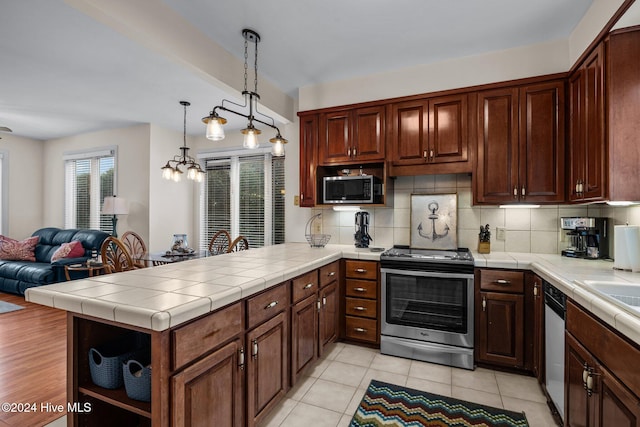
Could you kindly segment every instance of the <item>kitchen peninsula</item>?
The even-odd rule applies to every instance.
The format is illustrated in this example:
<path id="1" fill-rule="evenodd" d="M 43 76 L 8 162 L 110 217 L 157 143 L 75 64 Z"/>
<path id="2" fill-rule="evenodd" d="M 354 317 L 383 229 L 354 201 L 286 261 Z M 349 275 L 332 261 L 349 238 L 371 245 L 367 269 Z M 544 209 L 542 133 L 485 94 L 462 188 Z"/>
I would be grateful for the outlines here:
<path id="1" fill-rule="evenodd" d="M 344 273 L 339 271 L 341 258 L 377 262 L 379 254 L 345 245 L 329 245 L 324 248 L 312 248 L 302 243 L 289 243 L 196 260 L 28 289 L 26 300 L 68 311 L 68 401 L 92 403 L 92 413 L 68 415 L 69 425 L 132 424 L 162 426 L 188 424 L 189 418 L 210 416 L 213 411 L 230 426 L 254 425 L 290 388 L 287 373 L 290 359 L 301 356 L 290 343 L 296 332 L 306 327 L 318 328 L 317 323 L 307 325 L 304 317 L 288 316 L 295 301 L 318 300 L 323 284 L 337 279 L 338 289 Z M 640 282 L 639 274 L 614 271 L 610 262 L 562 258 L 558 255 L 494 253 L 485 255 L 474 254 L 476 268 L 530 270 L 559 288 L 570 298 L 636 344 L 640 346 L 640 315 L 609 302 L 590 290 L 583 280 L 594 279 L 623 282 Z M 151 338 L 152 402 L 139 402 L 128 398 L 122 390 L 102 390 L 92 385 L 88 373 L 87 353 L 90 347 L 102 344 L 132 330 Z M 249 385 L 259 368 L 268 370 L 271 388 L 263 395 Z M 207 401 L 192 401 L 189 397 L 197 395 Z M 258 345 L 267 347 L 258 355 Z M 262 314 L 269 306 L 273 314 Z"/>

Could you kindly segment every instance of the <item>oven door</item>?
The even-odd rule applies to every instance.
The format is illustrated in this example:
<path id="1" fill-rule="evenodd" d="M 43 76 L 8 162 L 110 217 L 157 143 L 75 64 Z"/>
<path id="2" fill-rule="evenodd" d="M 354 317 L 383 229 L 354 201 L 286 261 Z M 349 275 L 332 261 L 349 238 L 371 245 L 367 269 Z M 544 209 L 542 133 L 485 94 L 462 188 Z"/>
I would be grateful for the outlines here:
<path id="1" fill-rule="evenodd" d="M 382 307 L 381 334 L 384 335 L 457 346 L 473 348 L 474 342 L 474 331 L 473 327 L 474 315 L 474 274 L 465 274 L 389 269 L 382 268 Z"/>

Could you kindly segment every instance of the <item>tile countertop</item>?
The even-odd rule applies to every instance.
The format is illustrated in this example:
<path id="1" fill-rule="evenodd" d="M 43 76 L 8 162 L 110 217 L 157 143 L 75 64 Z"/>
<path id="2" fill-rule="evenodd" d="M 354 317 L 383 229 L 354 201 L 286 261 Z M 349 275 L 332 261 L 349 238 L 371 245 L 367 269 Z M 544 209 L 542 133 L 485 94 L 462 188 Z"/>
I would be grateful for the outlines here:
<path id="1" fill-rule="evenodd" d="M 379 261 L 380 253 L 347 245 L 328 245 L 324 248 L 311 248 L 305 243 L 287 243 L 278 245 L 126 272 L 27 289 L 25 297 L 27 301 L 61 309 L 158 331 L 170 328 L 287 280 L 341 258 Z M 585 280 L 613 281 L 627 283 L 640 283 L 640 274 L 613 270 L 611 261 L 573 259 L 550 254 L 512 253 L 495 252 L 490 254 L 473 253 L 476 267 L 519 269 L 531 270 L 560 289 L 567 295 L 636 343 L 640 345 L 640 313 L 603 297 L 589 287 Z"/>
<path id="2" fill-rule="evenodd" d="M 328 245 L 323 248 L 312 248 L 306 243 L 287 243 L 278 245 L 174 263 L 160 266 L 94 277 L 27 289 L 25 295 L 27 301 L 86 315 L 158 331 L 165 330 L 297 276 L 341 258 L 379 260 L 379 254 L 366 249 L 357 249 L 352 245 Z"/>

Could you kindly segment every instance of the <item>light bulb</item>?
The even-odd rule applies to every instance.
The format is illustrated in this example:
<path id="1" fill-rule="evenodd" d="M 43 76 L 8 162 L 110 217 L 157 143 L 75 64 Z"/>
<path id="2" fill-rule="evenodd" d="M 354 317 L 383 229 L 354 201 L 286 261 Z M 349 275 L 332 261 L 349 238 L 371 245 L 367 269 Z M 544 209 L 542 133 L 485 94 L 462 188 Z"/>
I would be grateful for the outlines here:
<path id="1" fill-rule="evenodd" d="M 222 125 L 223 124 L 221 118 L 215 117 L 209 119 L 206 129 L 206 138 L 214 141 L 223 140 L 225 137 L 224 129 Z"/>
<path id="2" fill-rule="evenodd" d="M 198 172 L 198 168 L 194 165 L 193 165 L 189 167 L 187 173 L 187 178 L 191 180 L 195 180 L 197 176 Z"/>
<path id="3" fill-rule="evenodd" d="M 277 157 L 284 156 L 285 152 L 284 145 L 280 139 L 277 139 L 273 144 L 272 151 L 272 155 Z"/>
<path id="4" fill-rule="evenodd" d="M 182 174 L 183 172 L 176 166 L 175 170 L 173 171 L 172 178 L 174 182 L 180 182 L 181 180 Z"/>
<path id="5" fill-rule="evenodd" d="M 259 147 L 258 134 L 260 132 L 253 128 L 248 128 L 242 131 L 244 134 L 244 138 L 243 147 L 249 149 L 254 149 Z"/>
<path id="6" fill-rule="evenodd" d="M 173 168 L 170 166 L 168 165 L 162 168 L 162 177 L 167 180 L 171 180 L 173 175 Z"/>

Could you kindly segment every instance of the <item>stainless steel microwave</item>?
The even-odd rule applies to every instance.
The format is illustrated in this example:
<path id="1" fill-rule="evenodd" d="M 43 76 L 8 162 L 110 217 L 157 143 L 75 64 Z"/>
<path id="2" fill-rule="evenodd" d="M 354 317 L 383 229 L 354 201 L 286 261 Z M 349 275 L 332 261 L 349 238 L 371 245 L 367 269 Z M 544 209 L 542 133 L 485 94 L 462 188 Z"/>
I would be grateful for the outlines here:
<path id="1" fill-rule="evenodd" d="M 354 204 L 381 203 L 383 194 L 383 186 L 380 178 L 369 175 L 357 176 L 338 176 L 324 177 L 323 182 L 323 203 L 328 204 Z"/>

